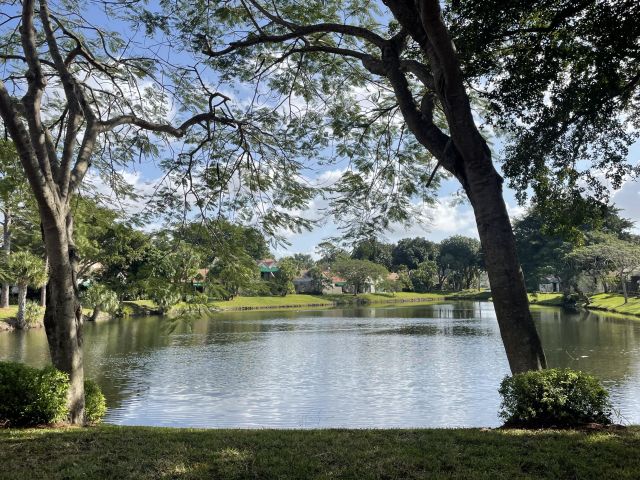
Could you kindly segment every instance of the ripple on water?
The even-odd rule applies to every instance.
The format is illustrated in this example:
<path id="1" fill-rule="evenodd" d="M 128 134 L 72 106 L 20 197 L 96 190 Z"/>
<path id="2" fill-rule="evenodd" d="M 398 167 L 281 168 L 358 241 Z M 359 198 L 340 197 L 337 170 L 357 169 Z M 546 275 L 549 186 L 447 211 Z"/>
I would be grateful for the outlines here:
<path id="1" fill-rule="evenodd" d="M 205 427 L 288 428 L 349 427 L 354 428 L 488 426 L 499 425 L 497 385 L 509 371 L 492 307 L 486 302 L 462 302 L 432 306 L 416 306 L 331 310 L 307 312 L 259 312 L 233 313 L 199 319 L 165 321 L 160 318 L 127 319 L 88 326 L 86 333 L 86 375 L 96 378 L 105 391 L 109 407 L 107 421 L 114 424 Z M 640 322 L 596 316 L 565 315 L 558 309 L 544 309 L 533 312 L 551 365 L 585 369 L 601 377 L 612 392 L 611 397 L 627 421 L 640 423 Z M 24 335 L 0 334 L 0 356 L 38 364 L 47 348 L 41 331 Z"/>

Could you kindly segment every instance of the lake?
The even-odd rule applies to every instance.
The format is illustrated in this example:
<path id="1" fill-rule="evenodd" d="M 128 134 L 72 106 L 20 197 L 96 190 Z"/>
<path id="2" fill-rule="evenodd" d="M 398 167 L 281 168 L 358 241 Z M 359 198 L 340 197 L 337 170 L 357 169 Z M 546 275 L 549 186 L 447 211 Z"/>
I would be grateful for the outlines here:
<path id="1" fill-rule="evenodd" d="M 454 302 L 427 306 L 389 306 L 301 311 L 228 312 L 193 318 L 170 319 L 158 317 L 129 318 L 85 326 L 85 349 L 86 375 L 97 380 L 105 392 L 109 409 L 105 422 L 114 424 L 187 427 L 294 428 L 348 427 L 352 428 L 499 426 L 497 388 L 509 371 L 491 302 Z M 533 314 L 551 367 L 570 367 L 593 373 L 607 386 L 623 423 L 640 423 L 640 321 L 586 312 L 568 313 L 554 307 L 533 307 Z M 49 361 L 44 330 L 0 333 L 0 359 L 20 361 L 40 367 Z"/>

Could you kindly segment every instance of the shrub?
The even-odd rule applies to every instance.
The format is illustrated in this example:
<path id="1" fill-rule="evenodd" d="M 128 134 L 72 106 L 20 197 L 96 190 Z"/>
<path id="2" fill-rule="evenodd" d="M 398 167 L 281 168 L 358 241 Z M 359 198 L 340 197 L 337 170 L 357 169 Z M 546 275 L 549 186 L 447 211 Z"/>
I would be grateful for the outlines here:
<path id="1" fill-rule="evenodd" d="M 32 326 L 42 322 L 44 314 L 44 308 L 39 305 L 39 303 L 32 301 L 27 301 L 25 305 L 24 317 L 25 321 L 28 326 Z"/>
<path id="2" fill-rule="evenodd" d="M 66 402 L 69 385 L 67 375 L 50 366 L 43 369 L 36 369 L 22 364 L 10 362 L 0 362 L 0 424 L 15 426 L 30 426 L 54 423 L 64 420 L 68 413 Z"/>
<path id="3" fill-rule="evenodd" d="M 585 373 L 568 369 L 549 369 L 538 371 L 531 371 L 504 378 L 498 391 L 502 397 L 500 417 L 504 419 L 507 426 L 531 427 L 565 427 L 578 426 L 590 423 L 611 424 L 612 409 L 607 391 L 596 378 Z"/>
<path id="4" fill-rule="evenodd" d="M 96 382 L 92 380 L 85 380 L 84 386 L 85 392 L 85 418 L 87 423 L 95 424 L 100 422 L 104 416 L 107 410 L 105 398 L 100 388 Z"/>

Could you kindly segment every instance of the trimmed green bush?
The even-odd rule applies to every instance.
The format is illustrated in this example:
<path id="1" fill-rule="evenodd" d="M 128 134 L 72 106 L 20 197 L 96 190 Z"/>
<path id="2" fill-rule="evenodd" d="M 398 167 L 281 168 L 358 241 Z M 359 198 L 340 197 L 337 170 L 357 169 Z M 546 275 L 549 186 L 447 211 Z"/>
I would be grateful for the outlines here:
<path id="1" fill-rule="evenodd" d="M 611 424 L 612 408 L 607 391 L 596 378 L 586 373 L 569 369 L 547 369 L 539 371 L 532 371 L 507 377 L 502 381 L 499 391 L 502 398 L 500 417 L 504 419 L 506 426 L 529 427 L 571 427 L 594 423 Z"/>
<path id="2" fill-rule="evenodd" d="M 85 380 L 84 386 L 85 392 L 85 416 L 86 422 L 92 424 L 99 423 L 105 415 L 107 408 L 105 398 L 100 388 L 96 382 L 92 380 Z"/>
<path id="3" fill-rule="evenodd" d="M 64 420 L 68 414 L 67 404 L 68 376 L 50 366 L 43 369 L 38 369 L 14 362 L 0 362 L 0 425 L 11 426 L 30 426 L 55 423 Z"/>

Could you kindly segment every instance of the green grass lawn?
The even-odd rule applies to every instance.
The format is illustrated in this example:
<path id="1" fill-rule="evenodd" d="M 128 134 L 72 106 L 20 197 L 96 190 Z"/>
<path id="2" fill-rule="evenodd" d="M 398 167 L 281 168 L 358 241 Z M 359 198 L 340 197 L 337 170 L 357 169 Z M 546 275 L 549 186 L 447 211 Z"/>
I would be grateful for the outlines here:
<path id="1" fill-rule="evenodd" d="M 465 290 L 447 292 L 444 296 L 448 299 L 457 300 L 472 300 L 485 301 L 491 299 L 491 291 L 488 289 L 469 289 Z"/>
<path id="2" fill-rule="evenodd" d="M 538 293 L 528 294 L 530 304 L 546 305 L 553 306 L 562 306 L 563 302 L 563 294 L 558 292 L 553 293 Z"/>
<path id="3" fill-rule="evenodd" d="M 219 301 L 211 302 L 211 306 L 224 309 L 249 308 L 267 308 L 286 307 L 316 305 L 325 305 L 329 306 L 333 305 L 333 301 L 322 296 L 294 294 L 290 294 L 283 297 L 279 296 L 267 297 L 243 297 L 239 296 L 227 301 Z"/>
<path id="4" fill-rule="evenodd" d="M 18 308 L 17 305 L 11 305 L 8 307 L 4 308 L 0 308 L 0 321 L 6 321 L 12 318 L 16 318 Z"/>
<path id="5" fill-rule="evenodd" d="M 637 315 L 640 316 L 640 297 L 635 296 L 630 296 L 626 305 L 624 302 L 624 297 L 619 294 L 610 294 L 602 293 L 590 297 L 590 301 L 589 308 L 594 308 L 612 311 L 623 314 Z"/>
<path id="6" fill-rule="evenodd" d="M 474 429 L 398 430 L 205 430 L 102 426 L 88 429 L 62 429 L 0 430 L 0 477 L 6 480 L 65 479 L 224 479 L 257 478 L 299 479 L 314 478 L 385 479 L 425 478 L 500 479 L 542 478 L 555 479 L 640 479 L 640 427 L 612 432 L 478 430 Z"/>

